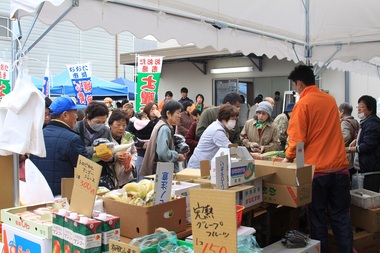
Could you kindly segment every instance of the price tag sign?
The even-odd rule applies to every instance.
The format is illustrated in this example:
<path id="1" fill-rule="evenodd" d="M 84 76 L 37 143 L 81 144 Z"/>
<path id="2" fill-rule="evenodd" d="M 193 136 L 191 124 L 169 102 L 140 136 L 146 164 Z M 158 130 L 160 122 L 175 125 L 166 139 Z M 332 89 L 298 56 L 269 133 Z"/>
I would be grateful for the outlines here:
<path id="1" fill-rule="evenodd" d="M 157 165 L 155 181 L 154 192 L 154 205 L 156 205 L 162 203 L 169 202 L 170 200 L 172 187 L 172 183 L 174 168 L 174 164 L 172 163 L 164 163 L 158 162 Z"/>
<path id="2" fill-rule="evenodd" d="M 215 158 L 216 174 L 216 189 L 224 190 L 229 188 L 228 185 L 228 155 L 222 155 L 220 156 Z"/>
<path id="3" fill-rule="evenodd" d="M 236 203 L 236 193 L 231 191 L 196 188 L 190 188 L 190 202 L 193 238 L 194 252 L 205 253 L 237 253 L 237 226 Z"/>
<path id="4" fill-rule="evenodd" d="M 297 168 L 300 168 L 305 166 L 304 163 L 304 143 L 302 142 L 298 142 L 296 145 L 296 164 Z"/>
<path id="5" fill-rule="evenodd" d="M 109 253 L 140 253 L 140 249 L 138 247 L 132 246 L 128 244 L 111 239 L 109 241 Z"/>
<path id="6" fill-rule="evenodd" d="M 102 166 L 83 156 L 79 155 L 76 169 L 74 175 L 74 182 L 71 201 L 70 210 L 87 216 L 87 217 L 91 217 L 92 215 L 93 208 L 99 182 L 102 169 Z"/>

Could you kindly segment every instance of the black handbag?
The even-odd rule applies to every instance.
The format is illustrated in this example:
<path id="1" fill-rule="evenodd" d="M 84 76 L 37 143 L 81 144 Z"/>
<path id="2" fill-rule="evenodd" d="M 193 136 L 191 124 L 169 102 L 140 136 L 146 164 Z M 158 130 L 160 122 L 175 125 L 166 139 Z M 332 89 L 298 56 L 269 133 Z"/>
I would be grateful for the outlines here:
<path id="1" fill-rule="evenodd" d="M 117 189 L 118 187 L 118 185 L 115 173 L 109 166 L 106 162 L 101 161 L 97 163 L 101 165 L 102 165 L 102 171 L 99 182 L 99 186 L 102 186 L 107 188 L 110 190 Z"/>

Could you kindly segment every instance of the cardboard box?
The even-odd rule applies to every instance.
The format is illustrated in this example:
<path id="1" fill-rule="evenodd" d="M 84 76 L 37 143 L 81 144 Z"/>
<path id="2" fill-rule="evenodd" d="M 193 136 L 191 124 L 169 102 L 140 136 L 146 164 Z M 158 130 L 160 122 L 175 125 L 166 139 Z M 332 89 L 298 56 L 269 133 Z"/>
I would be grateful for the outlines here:
<path id="1" fill-rule="evenodd" d="M 262 178 L 258 178 L 248 183 L 245 184 L 250 185 L 250 188 L 242 191 L 243 192 L 240 192 L 239 200 L 239 204 L 245 207 L 250 207 L 260 203 L 263 201 L 262 194 Z"/>
<path id="2" fill-rule="evenodd" d="M 0 168 L 1 172 L 0 183 L 0 190 L 1 194 L 0 203 L 0 209 L 9 208 L 14 206 L 15 205 L 14 194 L 14 176 L 13 159 L 13 155 L 9 155 L 11 156 L 0 156 Z M 0 217 L 1 219 L 1 215 L 0 213 Z"/>
<path id="3" fill-rule="evenodd" d="M 295 248 L 289 249 L 291 248 L 287 248 L 280 242 L 282 241 L 278 241 L 264 248 L 263 247 L 262 253 L 320 253 L 320 241 L 310 239 L 308 244 L 306 247 L 300 248 Z"/>
<path id="4" fill-rule="evenodd" d="M 189 188 L 200 188 L 200 184 L 192 183 L 187 182 L 173 181 L 172 186 L 172 192 L 177 196 L 185 197 L 186 199 L 186 219 L 187 223 L 191 223 L 190 204 Z"/>
<path id="5" fill-rule="evenodd" d="M 367 231 L 360 231 L 358 232 L 354 232 L 353 237 L 353 243 L 355 250 L 359 253 L 379 253 L 380 245 L 380 233 L 371 233 Z M 339 251 L 334 238 L 331 228 L 328 232 L 328 242 L 329 252 L 332 253 L 339 253 Z"/>
<path id="6" fill-rule="evenodd" d="M 231 186 L 237 185 L 253 180 L 255 176 L 255 170 L 254 161 L 252 157 L 248 151 L 246 147 L 238 146 L 240 147 L 220 148 L 211 161 L 211 183 L 214 184 L 216 183 L 216 157 L 227 155 L 228 157 L 228 185 Z"/>
<path id="7" fill-rule="evenodd" d="M 22 252 L 43 253 L 52 253 L 52 239 L 42 238 L 25 231 L 3 223 L 2 228 L 2 240 L 4 244 L 5 250 L 4 252 Z"/>
<path id="8" fill-rule="evenodd" d="M 43 224 L 39 222 L 32 220 L 24 219 L 17 214 L 27 211 L 31 211 L 36 209 L 40 207 L 50 207 L 55 204 L 51 202 L 43 204 L 26 206 L 10 208 L 1 210 L 1 221 L 6 224 L 20 229 L 37 236 L 44 238 L 51 239 L 52 237 L 52 213 L 50 217 L 46 217 L 47 222 Z"/>
<path id="9" fill-rule="evenodd" d="M 298 186 L 310 183 L 312 182 L 313 173 L 313 169 L 311 165 L 306 165 L 303 167 L 297 168 L 295 163 L 282 163 L 267 161 L 263 161 L 255 160 L 256 169 L 255 176 L 258 177 L 264 177 L 264 183 L 278 184 L 282 185 L 293 186 Z M 271 171 L 272 174 L 268 175 Z"/>
<path id="10" fill-rule="evenodd" d="M 352 226 L 358 227 L 372 233 L 379 232 L 380 232 L 380 208 L 365 209 L 351 204 L 350 208 L 351 222 Z"/>
<path id="11" fill-rule="evenodd" d="M 65 198 L 65 196 L 68 200 L 70 202 L 73 189 L 74 183 L 74 178 L 62 178 L 61 181 L 61 194 L 62 198 Z"/>
<path id="12" fill-rule="evenodd" d="M 185 182 L 199 184 L 200 186 L 200 188 L 210 189 L 214 188 L 212 184 L 211 183 L 210 179 L 202 178 L 198 178 L 200 179 L 194 179 L 183 181 Z"/>
<path id="13" fill-rule="evenodd" d="M 267 183 L 264 178 L 263 187 L 263 192 L 262 190 L 263 198 L 263 202 L 287 206 L 292 207 L 299 207 L 311 203 L 312 197 L 312 184 L 310 183 L 305 184 L 298 187 L 285 185 Z"/>
<path id="14" fill-rule="evenodd" d="M 182 198 L 157 205 L 146 207 L 133 205 L 105 198 L 103 198 L 104 203 L 104 207 L 107 213 L 120 217 L 120 232 L 122 236 L 134 238 L 153 233 L 157 227 L 163 227 L 171 231 L 180 232 L 186 230 L 186 199 Z"/>

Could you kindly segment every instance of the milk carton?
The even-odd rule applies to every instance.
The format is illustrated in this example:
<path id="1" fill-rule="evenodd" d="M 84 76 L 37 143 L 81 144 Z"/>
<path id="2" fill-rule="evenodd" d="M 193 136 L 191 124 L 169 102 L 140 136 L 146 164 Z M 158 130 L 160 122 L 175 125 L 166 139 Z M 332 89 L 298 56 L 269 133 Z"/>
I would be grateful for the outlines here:
<path id="1" fill-rule="evenodd" d="M 102 251 L 104 253 L 108 253 L 109 251 L 109 240 L 112 239 L 118 241 L 120 240 L 120 218 L 117 216 L 112 215 L 104 213 L 98 213 L 94 218 L 100 221 L 101 221 L 101 225 L 102 241 L 101 245 Z"/>
<path id="2" fill-rule="evenodd" d="M 102 222 L 94 219 L 82 216 L 79 221 L 75 221 L 73 225 L 73 233 L 72 246 L 73 252 L 80 253 L 102 253 L 101 246 L 101 226 Z"/>

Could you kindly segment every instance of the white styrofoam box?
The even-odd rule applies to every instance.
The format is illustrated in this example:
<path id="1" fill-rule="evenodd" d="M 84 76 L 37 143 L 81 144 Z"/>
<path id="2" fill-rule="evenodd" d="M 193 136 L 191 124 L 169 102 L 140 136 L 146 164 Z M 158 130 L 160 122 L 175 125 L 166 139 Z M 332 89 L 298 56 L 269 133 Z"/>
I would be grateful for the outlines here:
<path id="1" fill-rule="evenodd" d="M 263 247 L 262 253 L 320 253 L 320 241 L 316 240 L 310 239 L 307 246 L 306 247 L 298 248 L 288 248 L 284 246 L 281 242 L 282 241 L 278 241 L 264 248 Z"/>
<path id="2" fill-rule="evenodd" d="M 220 156 L 227 155 L 228 157 L 228 182 L 229 186 L 239 185 L 245 182 L 251 181 L 254 177 L 255 171 L 255 167 L 254 160 L 248 151 L 246 147 L 238 146 L 239 147 L 224 148 L 220 148 L 211 161 L 211 169 L 210 173 L 211 177 L 211 183 L 216 185 L 216 164 L 215 159 Z"/>
<path id="3" fill-rule="evenodd" d="M 247 184 L 252 185 L 252 187 L 248 189 L 241 191 L 239 201 L 240 205 L 244 206 L 245 207 L 250 207 L 254 205 L 258 204 L 262 202 L 262 178 L 257 178 L 250 182 L 244 184 L 249 185 Z"/>
<path id="4" fill-rule="evenodd" d="M 200 188 L 200 184 L 196 183 L 183 182 L 179 181 L 173 181 L 172 184 L 172 191 L 175 195 L 180 196 L 186 197 L 186 219 L 188 223 L 191 223 L 190 200 L 189 193 L 189 189 L 192 188 Z"/>
<path id="5" fill-rule="evenodd" d="M 2 242 L 4 243 L 4 247 L 8 249 L 8 252 L 17 252 L 22 252 L 45 253 L 52 253 L 52 240 L 50 239 L 40 237 L 12 226 L 6 224 L 2 224 Z"/>
<path id="6" fill-rule="evenodd" d="M 350 191 L 351 195 L 351 203 L 362 208 L 367 209 L 371 208 L 380 207 L 380 193 L 379 193 L 364 189 L 355 189 L 357 190 L 352 190 Z"/>

